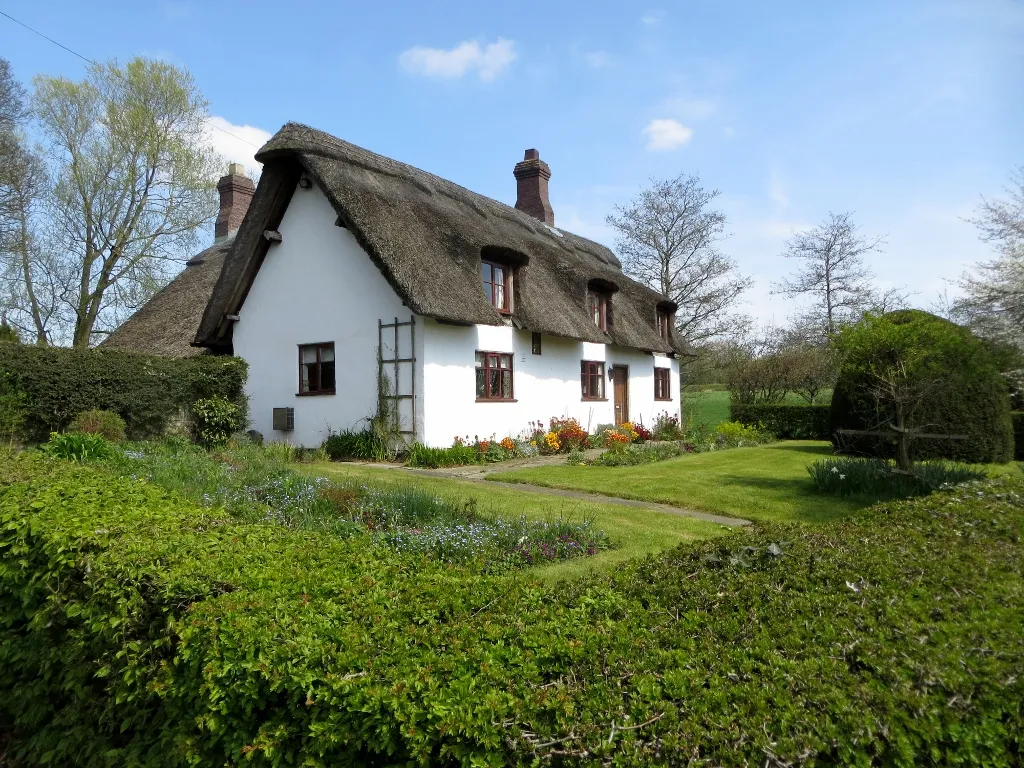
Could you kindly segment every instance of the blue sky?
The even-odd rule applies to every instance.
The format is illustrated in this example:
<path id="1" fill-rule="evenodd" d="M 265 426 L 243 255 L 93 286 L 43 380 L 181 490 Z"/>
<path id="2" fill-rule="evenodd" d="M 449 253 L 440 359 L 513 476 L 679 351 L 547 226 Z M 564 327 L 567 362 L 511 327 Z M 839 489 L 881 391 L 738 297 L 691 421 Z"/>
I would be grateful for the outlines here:
<path id="1" fill-rule="evenodd" d="M 769 293 L 771 282 L 791 268 L 779 255 L 789 231 L 813 225 L 832 211 L 853 210 L 867 234 L 885 234 L 889 245 L 870 261 L 883 286 L 908 285 L 926 306 L 949 278 L 991 253 L 964 219 L 983 195 L 998 196 L 1013 167 L 1024 164 L 1024 3 L 1019 0 L 845 2 L 513 3 L 397 3 L 165 1 L 148 3 L 76 2 L 17 3 L 0 0 L 0 9 L 93 59 L 157 56 L 191 69 L 219 125 L 258 144 L 287 120 L 301 121 L 511 204 L 516 197 L 512 168 L 526 147 L 537 147 L 552 169 L 551 196 L 558 226 L 614 245 L 603 217 L 632 197 L 649 178 L 697 172 L 707 186 L 720 189 L 732 236 L 722 246 L 756 282 L 744 310 L 763 320 L 783 320 L 791 304 Z M 80 78 L 84 62 L 0 17 L 0 51 L 24 82 L 39 72 Z M 252 147 L 214 131 L 214 139 L 225 154 L 251 164 Z"/>

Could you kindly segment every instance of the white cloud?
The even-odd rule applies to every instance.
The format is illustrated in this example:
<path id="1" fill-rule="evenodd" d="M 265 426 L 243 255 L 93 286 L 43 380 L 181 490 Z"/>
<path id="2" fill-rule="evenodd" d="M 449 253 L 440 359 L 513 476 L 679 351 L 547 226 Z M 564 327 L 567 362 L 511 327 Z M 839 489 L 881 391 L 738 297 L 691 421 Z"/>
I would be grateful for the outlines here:
<path id="1" fill-rule="evenodd" d="M 654 119 L 644 128 L 643 133 L 647 138 L 647 149 L 656 151 L 665 150 L 671 150 L 688 143 L 693 135 L 693 130 L 672 119 Z"/>
<path id="2" fill-rule="evenodd" d="M 730 138 L 735 136 L 736 132 L 734 128 L 730 126 L 724 126 L 723 132 L 725 136 Z"/>
<path id="3" fill-rule="evenodd" d="M 655 14 L 647 14 L 641 17 L 641 22 L 647 26 L 651 26 L 659 24 L 661 20 L 660 16 Z"/>
<path id="4" fill-rule="evenodd" d="M 261 165 L 253 158 L 257 150 L 271 138 L 271 133 L 263 129 L 249 125 L 236 125 L 222 117 L 212 116 L 208 119 L 206 128 L 208 142 L 224 159 L 225 172 L 228 162 L 242 163 L 250 174 L 258 177 Z"/>
<path id="5" fill-rule="evenodd" d="M 472 71 L 476 71 L 481 81 L 490 81 L 507 69 L 517 58 L 514 41 L 498 38 L 497 42 L 491 43 L 482 48 L 477 41 L 465 41 L 448 50 L 418 46 L 405 50 L 399 57 L 399 63 L 406 70 L 415 75 L 440 79 L 457 79 Z"/>
<path id="6" fill-rule="evenodd" d="M 599 50 L 585 53 L 584 58 L 591 67 L 598 69 L 610 66 L 613 62 L 611 55 L 605 51 Z"/>

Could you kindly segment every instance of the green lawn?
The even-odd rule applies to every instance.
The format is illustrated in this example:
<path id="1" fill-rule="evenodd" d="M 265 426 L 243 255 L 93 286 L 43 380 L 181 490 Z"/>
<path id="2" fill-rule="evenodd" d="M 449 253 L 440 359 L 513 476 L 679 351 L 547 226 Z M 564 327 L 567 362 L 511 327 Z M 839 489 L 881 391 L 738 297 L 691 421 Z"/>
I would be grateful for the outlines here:
<path id="1" fill-rule="evenodd" d="M 704 424 L 712 428 L 724 421 L 728 421 L 730 417 L 729 411 L 730 399 L 729 392 L 718 388 L 723 385 L 708 385 L 704 387 L 696 385 L 684 388 L 683 397 L 683 404 L 684 420 L 689 420 L 691 416 L 697 424 Z M 805 399 L 794 393 L 788 393 L 785 402 L 795 404 L 808 404 Z M 829 402 L 831 391 L 827 391 L 819 398 L 819 402 L 825 403 Z"/>
<path id="2" fill-rule="evenodd" d="M 831 445 L 818 441 L 786 441 L 765 446 L 715 451 L 635 467 L 571 466 L 547 466 L 490 475 L 489 479 L 583 490 L 615 496 L 645 500 L 759 520 L 806 522 L 823 522 L 843 517 L 864 505 L 855 502 L 820 496 L 812 488 L 806 465 L 832 454 Z"/>
<path id="3" fill-rule="evenodd" d="M 532 569 L 530 573 L 546 580 L 575 577 L 593 571 L 606 569 L 627 559 L 645 556 L 685 542 L 724 534 L 730 530 L 718 525 L 680 516 L 611 504 L 604 504 L 566 499 L 461 480 L 420 476 L 406 471 L 340 463 L 320 463 L 309 465 L 296 465 L 304 471 L 338 481 L 353 480 L 381 485 L 412 485 L 443 497 L 475 498 L 481 511 L 511 516 L 525 515 L 537 519 L 552 519 L 561 515 L 574 519 L 594 519 L 595 525 L 608 534 L 615 548 L 591 557 L 566 561 Z"/>

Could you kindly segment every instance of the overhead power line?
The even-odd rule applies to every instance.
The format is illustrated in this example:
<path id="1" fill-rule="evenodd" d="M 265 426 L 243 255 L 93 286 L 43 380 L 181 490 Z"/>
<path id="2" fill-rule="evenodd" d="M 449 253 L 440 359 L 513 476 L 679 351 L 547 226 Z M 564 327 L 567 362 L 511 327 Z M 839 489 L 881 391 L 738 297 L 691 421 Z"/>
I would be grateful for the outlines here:
<path id="1" fill-rule="evenodd" d="M 94 66 L 98 66 L 97 62 L 84 55 L 83 55 L 48 36 L 38 30 L 0 10 L 0 15 L 69 53 Z M 211 123 L 208 123 L 209 127 L 221 132 L 237 140 L 259 149 L 260 145 L 255 144 L 229 131 Z"/>

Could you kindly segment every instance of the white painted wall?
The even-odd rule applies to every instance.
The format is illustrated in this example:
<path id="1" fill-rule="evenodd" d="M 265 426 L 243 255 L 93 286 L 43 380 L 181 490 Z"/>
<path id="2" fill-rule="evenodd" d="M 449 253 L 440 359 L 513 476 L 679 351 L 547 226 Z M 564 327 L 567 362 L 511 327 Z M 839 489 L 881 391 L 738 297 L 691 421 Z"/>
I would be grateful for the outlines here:
<path id="1" fill-rule="evenodd" d="M 337 215 L 323 193 L 315 185 L 310 189 L 297 188 L 279 227 L 283 242 L 272 245 L 245 301 L 233 331 L 234 353 L 249 362 L 248 384 L 251 426 L 270 440 L 284 440 L 309 447 L 320 445 L 330 431 L 363 426 L 359 422 L 376 411 L 378 319 L 407 321 L 412 316 L 349 231 L 334 225 Z M 298 396 L 298 344 L 335 342 L 337 379 L 336 396 Z M 275 432 L 272 428 L 273 407 L 295 407 L 295 432 Z M 410 356 L 409 329 L 404 327 L 400 341 L 401 357 Z M 402 390 L 407 392 L 413 365 L 401 365 Z M 384 355 L 392 357 L 393 331 L 386 332 Z M 411 421 L 411 401 L 403 404 L 405 424 Z M 422 360 L 423 334 L 419 334 L 416 358 Z M 422 330 L 421 320 L 417 318 L 417 332 Z"/>
<path id="2" fill-rule="evenodd" d="M 530 421 L 546 421 L 552 416 L 575 416 L 586 429 L 615 421 L 611 381 L 606 379 L 607 402 L 582 401 L 580 381 L 580 360 L 606 361 L 606 371 L 616 364 L 629 366 L 629 418 L 650 425 L 658 414 L 665 412 L 680 416 L 678 361 L 664 356 L 657 357 L 637 351 L 549 336 L 542 336 L 542 355 L 532 355 L 532 333 L 508 327 L 475 326 L 469 327 L 450 326 L 426 318 L 424 322 L 423 394 L 424 402 L 423 443 L 439 447 L 450 446 L 455 436 L 503 437 L 520 433 Z M 475 354 L 476 350 L 512 353 L 514 361 L 514 393 L 517 402 L 475 402 Z M 655 364 L 672 369 L 672 401 L 655 401 L 653 377 Z"/>

